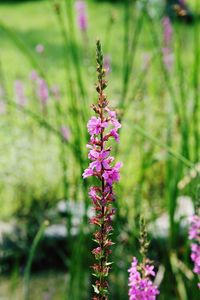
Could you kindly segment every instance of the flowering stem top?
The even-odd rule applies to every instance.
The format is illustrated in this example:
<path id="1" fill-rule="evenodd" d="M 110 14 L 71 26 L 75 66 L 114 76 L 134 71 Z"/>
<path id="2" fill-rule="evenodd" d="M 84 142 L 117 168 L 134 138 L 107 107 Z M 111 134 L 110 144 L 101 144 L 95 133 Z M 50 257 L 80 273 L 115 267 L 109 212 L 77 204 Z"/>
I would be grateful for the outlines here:
<path id="1" fill-rule="evenodd" d="M 91 176 L 97 178 L 99 184 L 90 188 L 89 195 L 92 200 L 95 212 L 95 216 L 89 221 L 98 227 L 97 231 L 94 234 L 94 240 L 97 244 L 97 247 L 91 252 L 95 255 L 96 263 L 93 265 L 94 275 L 96 279 L 94 286 L 94 293 L 93 300 L 108 300 L 108 285 L 107 278 L 110 270 L 111 264 L 108 260 L 108 257 L 111 252 L 110 247 L 113 244 L 110 238 L 112 228 L 111 223 L 114 212 L 113 203 L 114 199 L 113 188 L 113 184 L 118 181 L 120 177 L 119 170 L 121 166 L 121 163 L 117 163 L 113 165 L 114 158 L 110 154 L 112 149 L 107 144 L 110 138 L 114 138 L 117 143 L 119 140 L 118 130 L 121 126 L 116 117 L 116 113 L 109 108 L 107 98 L 104 91 L 107 86 L 107 83 L 105 79 L 105 70 L 103 66 L 104 64 L 100 41 L 97 41 L 97 67 L 98 81 L 96 88 L 98 95 L 98 103 L 92 107 L 97 116 L 92 116 L 87 125 L 88 131 L 90 135 L 90 140 L 88 145 L 89 151 L 88 157 L 91 161 L 88 168 L 83 172 L 83 178 Z"/>
<path id="2" fill-rule="evenodd" d="M 200 278 L 200 215 L 198 214 L 196 214 L 192 216 L 191 220 L 191 224 L 189 230 L 189 239 L 192 240 L 191 249 L 191 260 L 193 261 L 194 265 L 193 271 L 199 276 L 199 280 Z M 199 281 L 198 286 L 200 289 L 200 283 Z"/>
<path id="3" fill-rule="evenodd" d="M 159 293 L 158 287 L 153 283 L 152 278 L 156 275 L 151 261 L 147 258 L 147 254 L 149 245 L 149 241 L 147 239 L 147 234 L 146 227 L 145 223 L 143 219 L 141 219 L 140 230 L 140 251 L 142 258 L 142 262 L 138 263 L 137 257 L 133 257 L 131 268 L 128 270 L 129 274 L 129 300 L 156 300 L 156 298 Z"/>

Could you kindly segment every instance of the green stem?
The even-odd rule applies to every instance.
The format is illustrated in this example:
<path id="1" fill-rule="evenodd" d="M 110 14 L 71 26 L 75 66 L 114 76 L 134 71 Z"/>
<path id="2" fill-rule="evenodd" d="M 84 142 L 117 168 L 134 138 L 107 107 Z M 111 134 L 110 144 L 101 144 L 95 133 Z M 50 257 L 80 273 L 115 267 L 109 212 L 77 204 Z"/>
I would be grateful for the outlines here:
<path id="1" fill-rule="evenodd" d="M 24 300 L 28 300 L 32 298 L 28 296 L 30 296 L 29 293 L 29 286 L 32 263 L 37 249 L 37 248 L 43 237 L 45 229 L 48 225 L 48 221 L 44 221 L 40 227 L 35 237 L 31 246 L 29 254 L 27 263 L 25 268 L 24 275 L 24 290 L 23 292 L 24 296 Z"/>

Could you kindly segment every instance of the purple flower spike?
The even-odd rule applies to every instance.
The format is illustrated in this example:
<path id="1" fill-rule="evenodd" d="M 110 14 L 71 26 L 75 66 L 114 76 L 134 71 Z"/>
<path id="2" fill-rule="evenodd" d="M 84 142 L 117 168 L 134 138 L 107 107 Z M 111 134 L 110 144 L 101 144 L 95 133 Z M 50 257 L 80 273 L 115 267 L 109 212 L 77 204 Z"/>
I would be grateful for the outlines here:
<path id="1" fill-rule="evenodd" d="M 87 17 L 86 9 L 86 5 L 85 1 L 78 0 L 75 5 L 77 13 L 77 20 L 79 27 L 81 31 L 86 31 L 88 26 Z"/>
<path id="2" fill-rule="evenodd" d="M 105 73 L 105 69 L 103 66 L 103 56 L 101 50 L 101 45 L 99 41 L 97 43 L 97 64 L 98 82 L 96 88 L 98 95 L 98 101 L 97 105 L 93 105 L 93 109 L 97 116 L 92 116 L 87 125 L 88 131 L 90 135 L 90 140 L 86 147 L 89 149 L 88 157 L 91 161 L 88 168 L 83 173 L 83 178 L 94 177 L 99 181 L 99 185 L 90 187 L 89 196 L 92 201 L 95 213 L 95 216 L 90 219 L 90 223 L 98 227 L 94 235 L 97 246 L 92 252 L 95 257 L 96 262 L 93 266 L 93 272 L 96 278 L 94 288 L 94 294 L 93 300 L 108 300 L 108 286 L 107 277 L 110 270 L 109 255 L 112 252 L 110 248 L 113 244 L 110 238 L 110 234 L 112 230 L 112 218 L 115 212 L 113 205 L 115 198 L 113 190 L 113 186 L 115 182 L 119 181 L 120 177 L 120 173 L 119 172 L 122 164 L 118 162 L 113 165 L 114 157 L 110 155 L 111 153 L 110 140 L 120 141 L 118 131 L 121 125 L 117 119 L 116 112 L 110 109 L 108 105 L 108 101 L 104 91 L 106 87 Z"/>
<path id="3" fill-rule="evenodd" d="M 61 129 L 61 133 L 63 137 L 64 140 L 67 141 L 70 139 L 70 132 L 68 127 L 66 126 L 62 126 Z"/>
<path id="4" fill-rule="evenodd" d="M 47 104 L 49 97 L 49 92 L 47 84 L 44 79 L 39 78 L 38 81 L 38 96 L 40 101 L 43 106 L 45 106 Z"/>
<path id="5" fill-rule="evenodd" d="M 23 83 L 19 80 L 16 80 L 15 83 L 15 90 L 16 100 L 19 105 L 23 107 L 26 105 L 27 101 L 27 99 L 24 92 L 24 87 Z"/>
<path id="6" fill-rule="evenodd" d="M 193 242 L 191 245 L 191 260 L 192 260 L 194 264 L 194 268 L 193 271 L 198 275 L 200 275 L 200 216 L 196 215 L 193 215 L 191 219 L 191 224 L 189 230 L 189 239 L 194 241 Z M 200 282 L 198 285 L 199 289 L 200 287 Z"/>
<path id="7" fill-rule="evenodd" d="M 171 22 L 169 18 L 170 17 L 165 16 L 163 19 L 162 24 L 163 22 L 163 27 L 164 33 L 163 31 L 164 37 L 163 37 L 164 39 L 164 46 L 167 47 L 170 45 L 172 37 L 173 30 L 172 29 Z"/>
<path id="8" fill-rule="evenodd" d="M 38 78 L 39 80 L 39 77 L 36 71 L 34 70 L 32 70 L 29 77 L 31 79 L 29 80 L 36 81 Z"/>
<path id="9" fill-rule="evenodd" d="M 196 215 L 193 215 L 191 219 L 191 225 L 189 229 L 189 239 L 198 239 L 196 240 L 200 239 L 200 217 Z"/>
<path id="10" fill-rule="evenodd" d="M 133 262 L 132 260 L 131 268 L 128 270 L 129 274 L 129 300 L 156 300 L 156 298 L 159 293 L 159 291 L 156 285 L 154 285 L 150 278 L 151 275 L 151 277 L 155 277 L 154 266 L 147 265 L 147 264 L 142 265 L 144 264 L 139 265 L 137 260 L 136 257 L 133 257 Z"/>
<path id="11" fill-rule="evenodd" d="M 163 19 L 162 23 L 163 27 L 163 47 L 162 51 L 163 55 L 163 61 L 165 65 L 167 70 L 170 71 L 171 68 L 173 63 L 173 55 L 171 47 L 172 37 L 173 31 L 171 23 L 169 17 L 165 16 Z"/>

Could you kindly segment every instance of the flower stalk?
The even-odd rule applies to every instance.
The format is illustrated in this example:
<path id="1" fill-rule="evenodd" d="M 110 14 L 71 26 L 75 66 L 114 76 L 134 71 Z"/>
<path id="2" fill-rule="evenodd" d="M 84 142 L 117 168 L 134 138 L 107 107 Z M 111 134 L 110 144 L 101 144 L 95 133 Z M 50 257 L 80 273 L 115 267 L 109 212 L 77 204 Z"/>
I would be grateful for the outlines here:
<path id="1" fill-rule="evenodd" d="M 113 137 L 117 143 L 119 140 L 118 130 L 121 126 L 116 117 L 115 111 L 110 110 L 108 101 L 104 91 L 107 87 L 107 83 L 105 77 L 104 61 L 100 41 L 97 41 L 97 66 L 98 82 L 96 86 L 96 90 L 98 94 L 98 101 L 97 105 L 92 105 L 92 107 L 97 116 L 93 116 L 89 121 L 87 126 L 90 136 L 90 140 L 87 146 L 89 150 L 88 157 L 91 161 L 88 168 L 83 172 L 83 178 L 86 178 L 90 176 L 97 178 L 98 184 L 90 188 L 89 195 L 93 203 L 95 214 L 90 220 L 90 223 L 96 225 L 97 229 L 94 235 L 94 240 L 98 246 L 92 251 L 96 261 L 92 267 L 94 272 L 92 273 L 96 278 L 95 284 L 93 285 L 94 293 L 93 300 L 108 300 L 108 282 L 107 278 L 109 274 L 112 264 L 109 260 L 109 255 L 112 253 L 110 247 L 113 243 L 110 238 L 112 230 L 112 218 L 115 211 L 113 207 L 114 196 L 113 189 L 113 184 L 118 181 L 120 178 L 119 170 L 121 166 L 121 163 L 117 163 L 113 166 L 114 157 L 110 156 L 110 154 L 112 149 L 108 142 Z"/>

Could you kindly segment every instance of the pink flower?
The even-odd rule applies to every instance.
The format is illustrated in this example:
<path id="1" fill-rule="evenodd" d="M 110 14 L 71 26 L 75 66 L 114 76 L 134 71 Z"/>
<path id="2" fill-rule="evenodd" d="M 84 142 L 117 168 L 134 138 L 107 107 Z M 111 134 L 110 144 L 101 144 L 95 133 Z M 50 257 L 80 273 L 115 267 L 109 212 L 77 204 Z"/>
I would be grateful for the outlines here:
<path id="1" fill-rule="evenodd" d="M 120 178 L 120 171 L 119 171 L 122 165 L 122 163 L 118 162 L 114 167 L 109 170 L 105 170 L 103 174 L 103 178 L 104 178 L 107 184 L 111 185 L 115 182 L 118 182 Z"/>
<path id="2" fill-rule="evenodd" d="M 84 179 L 88 177 L 93 176 L 94 173 L 92 169 L 91 168 L 87 168 L 87 170 L 86 168 L 83 174 L 83 177 Z"/>
<path id="3" fill-rule="evenodd" d="M 36 71 L 34 69 L 32 72 L 31 70 L 30 77 L 29 76 L 30 80 L 35 81 L 39 78 L 39 77 Z"/>
<path id="4" fill-rule="evenodd" d="M 95 150 L 91 150 L 89 153 L 89 159 L 93 160 L 93 162 L 89 164 L 91 169 L 96 169 L 97 172 L 100 172 L 102 168 L 107 169 L 111 167 L 109 165 L 110 161 L 110 160 L 105 158 L 109 157 L 108 156 L 110 151 L 104 150 L 103 150 L 99 152 Z"/>
<path id="5" fill-rule="evenodd" d="M 77 13 L 77 19 L 79 27 L 81 30 L 82 31 L 86 31 L 87 29 L 88 24 L 87 19 L 86 9 L 86 5 L 84 1 L 78 0 L 75 5 Z"/>
<path id="6" fill-rule="evenodd" d="M 62 135 L 64 140 L 68 141 L 70 137 L 70 133 L 69 128 L 65 126 L 61 126 L 61 133 Z"/>
<path id="7" fill-rule="evenodd" d="M 95 201 L 102 199 L 98 196 L 97 192 L 98 194 L 98 188 L 91 186 L 93 187 L 90 187 L 89 193 L 89 197 L 94 201 L 92 202 L 97 202 Z"/>
<path id="8" fill-rule="evenodd" d="M 155 271 L 154 273 L 153 268 L 155 267 L 147 265 L 143 266 L 142 263 L 139 267 L 137 259 L 134 256 L 132 261 L 131 268 L 128 270 L 129 274 L 129 300 L 155 300 L 157 295 L 159 294 L 159 291 L 156 285 L 155 286 L 151 280 L 150 281 L 149 275 L 153 276 L 154 278 L 155 274 Z M 145 272 L 145 276 L 143 278 L 142 272 L 142 268 L 144 268 Z M 150 271 L 150 274 L 146 274 L 149 273 Z"/>
<path id="9" fill-rule="evenodd" d="M 194 263 L 194 270 L 193 268 L 194 273 L 198 274 L 199 276 L 200 274 L 200 246 L 196 244 L 192 244 L 191 247 L 192 252 L 191 254 L 191 258 Z"/>
<path id="10" fill-rule="evenodd" d="M 145 269 L 144 267 L 145 271 L 145 276 L 155 276 L 154 267 L 155 266 L 145 265 Z"/>
<path id="11" fill-rule="evenodd" d="M 38 81 L 38 95 L 39 99 L 42 104 L 42 105 L 46 105 L 46 104 L 48 101 L 49 96 L 49 92 L 47 84 L 44 79 L 39 78 Z"/>
<path id="12" fill-rule="evenodd" d="M 16 80 L 15 83 L 15 90 L 16 100 L 19 105 L 23 107 L 26 105 L 27 101 L 27 99 L 24 92 L 24 87 L 23 83 L 19 80 Z"/>
<path id="13" fill-rule="evenodd" d="M 41 54 L 42 53 L 44 52 L 44 46 L 41 44 L 37 44 L 39 45 L 36 45 L 35 49 L 37 53 Z"/>
<path id="14" fill-rule="evenodd" d="M 191 225 L 189 229 L 189 239 L 198 239 L 200 236 L 200 217 L 196 215 L 193 215 L 191 219 Z"/>
<path id="15" fill-rule="evenodd" d="M 101 133 L 103 131 L 101 130 L 105 128 L 109 125 L 108 124 L 107 122 L 102 122 L 100 118 L 92 117 L 89 121 L 87 126 L 88 130 L 88 132 L 92 135 L 96 134 L 97 135 Z"/>
<path id="16" fill-rule="evenodd" d="M 171 47 L 172 35 L 173 31 L 169 17 L 165 16 L 163 19 L 162 23 L 163 25 L 163 47 L 162 51 L 163 55 L 163 61 L 167 69 L 170 70 L 172 66 L 173 60 L 173 55 Z"/>
<path id="17" fill-rule="evenodd" d="M 116 112 L 114 111 L 112 111 L 108 109 L 108 113 L 111 119 L 112 121 L 112 119 L 116 119 Z"/>
<path id="18" fill-rule="evenodd" d="M 115 142 L 119 142 L 119 134 L 117 133 L 117 129 L 112 129 L 110 132 L 110 136 L 115 137 L 113 138 L 117 141 Z"/>
<path id="19" fill-rule="evenodd" d="M 164 33 L 163 31 L 164 36 L 163 37 L 164 41 L 164 45 L 165 47 L 169 47 L 169 46 L 171 42 L 173 30 L 172 29 L 171 22 L 168 16 L 165 16 L 162 21 L 163 27 Z"/>
<path id="20" fill-rule="evenodd" d="M 121 124 L 119 122 L 116 117 L 116 112 L 114 111 L 108 111 L 109 117 L 110 115 L 110 120 L 112 124 L 115 128 L 116 129 L 117 129 L 121 128 Z"/>
<path id="21" fill-rule="evenodd" d="M 200 275 L 200 216 L 196 215 L 193 215 L 191 219 L 191 224 L 189 230 L 189 239 L 193 240 L 193 242 L 191 245 L 191 259 L 194 263 L 194 266 L 193 271 L 198 275 Z M 198 285 L 199 289 L 200 287 L 200 282 Z"/>

